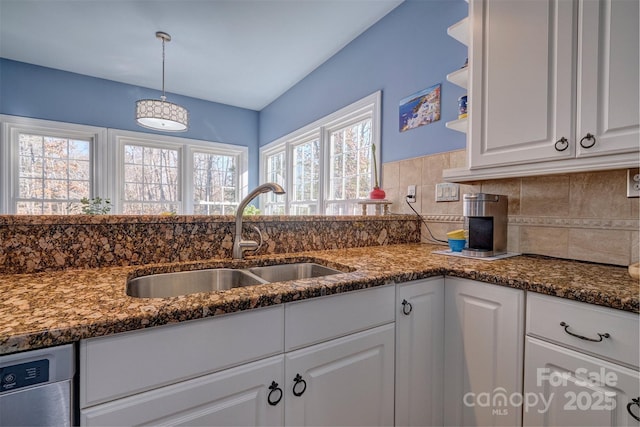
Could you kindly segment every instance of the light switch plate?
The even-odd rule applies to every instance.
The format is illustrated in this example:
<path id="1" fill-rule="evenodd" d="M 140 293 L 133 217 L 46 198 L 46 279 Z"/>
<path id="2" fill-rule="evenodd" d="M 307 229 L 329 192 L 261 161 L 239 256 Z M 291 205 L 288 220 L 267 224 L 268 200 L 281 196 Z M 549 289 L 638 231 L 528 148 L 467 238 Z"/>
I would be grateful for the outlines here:
<path id="1" fill-rule="evenodd" d="M 460 193 L 459 184 L 453 183 L 437 183 L 436 186 L 436 194 L 435 201 L 437 202 L 460 201 Z"/>

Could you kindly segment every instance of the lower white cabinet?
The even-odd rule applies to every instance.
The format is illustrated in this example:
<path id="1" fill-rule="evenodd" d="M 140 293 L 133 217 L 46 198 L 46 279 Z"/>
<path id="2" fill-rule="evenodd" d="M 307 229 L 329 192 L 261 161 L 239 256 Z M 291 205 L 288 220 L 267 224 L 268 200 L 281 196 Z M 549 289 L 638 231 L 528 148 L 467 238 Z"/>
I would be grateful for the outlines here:
<path id="1" fill-rule="evenodd" d="M 631 399 L 640 399 L 640 376 L 638 371 L 566 348 L 527 336 L 524 393 L 523 417 L 525 426 L 637 426 L 640 415 L 640 406 Z"/>
<path id="2" fill-rule="evenodd" d="M 395 426 L 443 426 L 444 337 L 444 277 L 437 277 L 398 284 L 396 302 L 396 367 L 395 390 Z"/>
<path id="3" fill-rule="evenodd" d="M 86 340 L 80 342 L 80 421 L 82 426 L 118 426 L 151 425 L 265 426 L 344 425 L 388 426 L 393 424 L 394 408 L 394 312 L 395 286 L 390 285 L 339 295 L 335 295 L 211 318 Z M 306 325 L 309 335 L 300 334 L 298 325 Z M 285 352 L 285 340 L 298 349 Z M 285 313 L 289 313 L 286 328 Z"/>
<path id="4" fill-rule="evenodd" d="M 188 425 L 225 426 L 282 426 L 284 417 L 284 372 L 283 355 L 266 359 L 135 395 L 86 409 L 81 411 L 81 425 L 92 426 Z"/>
<path id="5" fill-rule="evenodd" d="M 394 324 L 385 325 L 291 352 L 285 354 L 286 389 L 285 416 L 285 425 L 292 426 L 388 426 L 393 425 L 394 375 Z"/>
<path id="6" fill-rule="evenodd" d="M 524 412 L 524 425 L 532 426 L 638 426 L 640 422 L 640 374 L 638 370 L 640 348 L 639 344 L 640 318 L 637 314 L 539 294 L 530 294 L 527 300 L 527 338 L 525 351 Z"/>
<path id="7" fill-rule="evenodd" d="M 474 425 L 493 425 L 516 426 L 521 424 L 521 407 L 498 398 L 501 397 L 522 394 L 523 349 L 524 329 L 524 291 L 505 287 L 492 285 L 464 279 L 445 277 L 445 288 L 444 424 L 450 426 Z"/>

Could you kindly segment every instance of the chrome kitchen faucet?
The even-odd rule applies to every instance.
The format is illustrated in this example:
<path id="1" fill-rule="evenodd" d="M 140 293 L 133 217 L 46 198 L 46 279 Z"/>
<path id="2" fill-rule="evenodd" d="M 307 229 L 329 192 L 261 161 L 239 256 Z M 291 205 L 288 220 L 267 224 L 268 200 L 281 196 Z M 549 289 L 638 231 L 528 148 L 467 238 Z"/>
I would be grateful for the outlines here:
<path id="1" fill-rule="evenodd" d="M 235 231 L 232 255 L 233 259 L 243 259 L 245 251 L 252 250 L 256 251 L 261 247 L 263 240 L 261 232 L 255 225 L 253 227 L 259 235 L 260 241 L 259 243 L 252 240 L 244 240 L 242 237 L 242 225 L 243 212 L 249 202 L 259 195 L 271 191 L 278 195 L 285 194 L 285 190 L 279 185 L 275 183 L 270 182 L 261 185 L 257 187 L 244 198 L 240 203 L 236 212 L 235 225 Z"/>

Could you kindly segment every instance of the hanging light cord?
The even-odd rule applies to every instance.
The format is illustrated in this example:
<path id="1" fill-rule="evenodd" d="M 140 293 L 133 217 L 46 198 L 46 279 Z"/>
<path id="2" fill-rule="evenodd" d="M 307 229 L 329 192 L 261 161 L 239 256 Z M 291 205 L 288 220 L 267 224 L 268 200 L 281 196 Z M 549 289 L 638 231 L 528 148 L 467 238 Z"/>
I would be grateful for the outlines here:
<path id="1" fill-rule="evenodd" d="M 435 238 L 430 229 L 428 225 L 424 219 L 413 207 L 409 202 L 408 199 L 408 195 L 405 199 L 405 200 L 410 209 L 414 212 L 425 226 L 425 227 L 429 234 L 430 238 L 427 239 L 432 241 L 432 243 L 441 244 L 448 244 L 448 241 L 443 240 Z"/>
<path id="2" fill-rule="evenodd" d="M 165 37 L 161 37 L 162 41 L 162 95 L 161 97 L 162 101 L 166 101 L 165 90 Z"/>

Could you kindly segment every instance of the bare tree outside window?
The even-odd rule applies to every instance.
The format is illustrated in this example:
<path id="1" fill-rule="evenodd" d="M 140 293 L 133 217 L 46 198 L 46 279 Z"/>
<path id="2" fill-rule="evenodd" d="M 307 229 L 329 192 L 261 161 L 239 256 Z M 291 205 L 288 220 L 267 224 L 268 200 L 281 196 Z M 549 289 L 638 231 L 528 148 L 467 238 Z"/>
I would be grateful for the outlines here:
<path id="1" fill-rule="evenodd" d="M 53 136 L 20 133 L 18 137 L 18 155 L 19 159 L 18 176 L 18 194 L 15 211 L 19 214 L 43 215 L 52 214 L 67 214 L 79 211 L 80 199 L 90 197 L 91 157 L 90 153 L 92 141 L 57 137 Z"/>
<path id="2" fill-rule="evenodd" d="M 238 205 L 237 182 L 237 156 L 215 154 L 200 152 L 195 152 L 193 156 L 193 177 L 194 213 L 206 215 L 227 215 L 234 214 Z"/>
<path id="3" fill-rule="evenodd" d="M 319 170 L 320 148 L 319 140 L 315 139 L 314 140 L 296 145 L 293 149 L 293 184 L 292 197 L 290 201 L 290 214 L 295 215 L 312 215 L 318 213 L 317 207 L 319 194 Z"/>
<path id="4" fill-rule="evenodd" d="M 274 182 L 286 188 L 286 152 L 283 150 L 268 156 L 267 159 L 266 174 L 268 182 Z M 286 214 L 284 198 L 279 196 L 272 192 L 268 192 L 263 197 L 266 199 L 265 204 L 265 213 L 272 215 L 282 215 Z"/>
<path id="5" fill-rule="evenodd" d="M 357 214 L 359 209 L 356 202 L 360 199 L 366 199 L 372 188 L 372 169 L 371 130 L 372 120 L 368 118 L 357 123 L 332 131 L 330 135 L 329 160 L 329 185 L 326 214 L 337 215 Z"/>
<path id="6" fill-rule="evenodd" d="M 180 150 L 136 145 L 124 145 L 124 181 L 123 214 L 157 214 L 165 212 L 179 213 L 180 207 L 179 181 L 180 171 Z"/>

